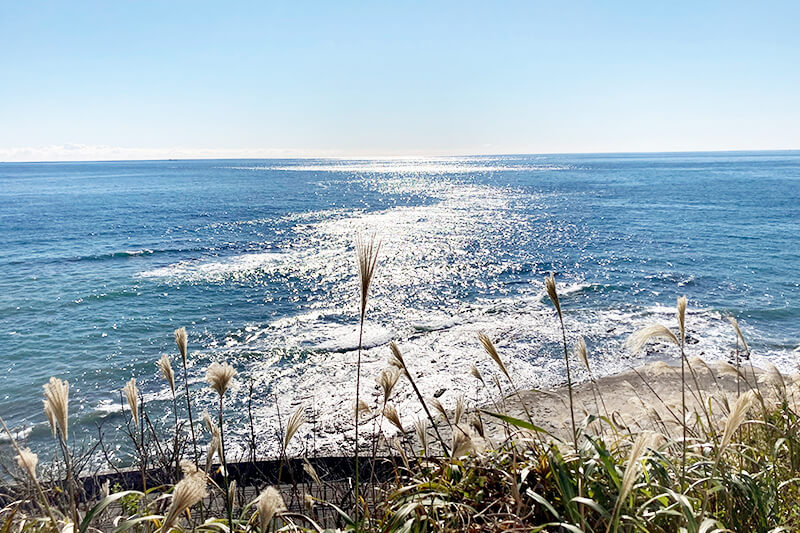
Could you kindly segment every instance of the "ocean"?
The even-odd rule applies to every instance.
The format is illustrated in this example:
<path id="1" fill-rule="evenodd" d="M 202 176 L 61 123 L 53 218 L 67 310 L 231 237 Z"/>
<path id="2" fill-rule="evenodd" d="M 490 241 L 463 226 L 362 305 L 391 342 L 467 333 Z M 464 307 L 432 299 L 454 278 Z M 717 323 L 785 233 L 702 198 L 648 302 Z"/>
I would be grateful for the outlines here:
<path id="1" fill-rule="evenodd" d="M 135 375 L 154 423 L 170 424 L 171 393 L 153 363 L 165 352 L 180 367 L 172 330 L 185 325 L 189 333 L 189 372 L 196 412 L 217 407 L 204 381 L 205 368 L 213 361 L 229 361 L 240 372 L 227 402 L 230 449 L 242 453 L 249 429 L 247 406 L 251 406 L 261 455 L 275 454 L 278 424 L 297 408 L 305 409 L 310 420 L 292 446 L 295 453 L 331 453 L 346 446 L 343 430 L 351 419 L 355 385 L 359 290 L 354 245 L 357 236 L 375 235 L 383 244 L 367 312 L 363 376 L 365 398 L 374 403 L 378 389 L 374 379 L 386 365 L 391 340 L 397 341 L 424 394 L 441 393 L 440 401 L 451 407 L 462 393 L 471 405 L 488 401 L 469 371 L 473 363 L 487 376 L 497 371 L 476 339 L 480 331 L 492 337 L 519 387 L 551 387 L 564 381 L 557 317 L 544 292 L 543 277 L 555 273 L 570 344 L 583 335 L 595 374 L 604 375 L 653 360 L 680 361 L 674 349 L 662 344 L 632 355 L 623 344 L 633 330 L 656 321 L 675 329 L 675 299 L 688 296 L 689 355 L 729 360 L 737 344 L 726 315 L 737 316 L 757 364 L 767 359 L 788 373 L 795 370 L 800 326 L 800 152 L 733 152 L 576 155 L 537 155 L 358 160 L 322 159 L 156 161 L 0 164 L 0 415 L 35 449 L 52 441 L 42 407 L 42 385 L 53 375 L 70 381 L 71 436 L 78 444 L 94 442 L 101 427 L 110 443 L 121 439 L 120 388 Z M 395 400 L 400 416 L 410 422 L 420 410 L 404 385 Z M 588 377 L 576 364 L 578 380 Z"/>

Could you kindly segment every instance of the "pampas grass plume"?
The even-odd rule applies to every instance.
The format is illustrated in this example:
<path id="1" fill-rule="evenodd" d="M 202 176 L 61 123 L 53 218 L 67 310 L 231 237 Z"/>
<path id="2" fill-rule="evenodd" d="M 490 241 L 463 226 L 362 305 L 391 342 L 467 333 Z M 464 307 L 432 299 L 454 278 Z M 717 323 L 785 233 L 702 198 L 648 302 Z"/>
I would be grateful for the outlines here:
<path id="1" fill-rule="evenodd" d="M 174 395 L 175 392 L 175 375 L 171 365 L 170 359 L 166 354 L 162 354 L 161 358 L 155 363 L 164 378 L 170 386 L 171 390 Z"/>
<path id="2" fill-rule="evenodd" d="M 744 422 L 749 411 L 756 399 L 756 393 L 752 390 L 748 390 L 739 397 L 733 407 L 727 419 L 720 446 L 720 450 L 726 448 L 732 440 L 734 434 Z"/>
<path id="3" fill-rule="evenodd" d="M 207 495 L 206 486 L 206 476 L 201 472 L 196 472 L 185 477 L 175 485 L 172 498 L 172 502 L 163 523 L 161 530 L 164 533 L 169 532 L 176 523 L 182 513 L 203 499 Z"/>
<path id="4" fill-rule="evenodd" d="M 260 527 L 262 532 L 266 532 L 269 525 L 276 514 L 287 510 L 286 506 L 282 497 L 279 491 L 273 487 L 268 487 L 261 492 L 258 498 L 256 506 L 259 519 Z"/>
<path id="5" fill-rule="evenodd" d="M 429 444 L 428 433 L 428 425 L 426 420 L 417 418 L 413 421 L 415 432 L 424 452 L 426 453 L 428 449 Z"/>
<path id="6" fill-rule="evenodd" d="M 359 270 L 360 292 L 360 309 L 362 320 L 366 312 L 369 290 L 377 265 L 378 254 L 382 243 L 376 241 L 374 234 L 366 240 L 359 236 L 356 243 L 356 250 Z"/>
<path id="7" fill-rule="evenodd" d="M 305 409 L 302 405 L 292 414 L 287 423 L 283 446 L 285 452 L 291 440 L 301 426 L 307 422 L 307 419 L 305 415 Z"/>
<path id="8" fill-rule="evenodd" d="M 506 377 L 510 378 L 509 374 L 498 353 L 490 338 L 484 333 L 479 333 L 479 339 L 484 349 L 487 353 L 494 361 L 498 366 Z"/>
<path id="9" fill-rule="evenodd" d="M 36 469 L 38 462 L 38 456 L 28 448 L 21 448 L 15 458 L 18 466 L 30 476 L 32 480 L 36 481 L 37 477 L 36 473 Z"/>
<path id="10" fill-rule="evenodd" d="M 591 371 L 588 356 L 587 347 L 583 337 L 579 337 L 579 338 L 575 345 L 573 350 L 575 355 L 579 358 L 586 367 L 587 371 Z"/>
<path id="11" fill-rule="evenodd" d="M 483 384 L 485 385 L 485 382 L 479 370 L 476 365 L 472 364 L 470 369 L 470 373 L 475 379 L 479 381 Z"/>
<path id="12" fill-rule="evenodd" d="M 555 307 L 560 318 L 563 316 L 561 310 L 554 277 L 552 273 L 547 277 L 545 279 L 545 283 L 546 291 L 549 297 L 553 303 Z"/>
<path id="13" fill-rule="evenodd" d="M 675 335 L 669 329 L 662 325 L 658 324 L 654 324 L 645 327 L 633 333 L 627 340 L 625 344 L 633 353 L 638 353 L 647 342 L 654 338 L 664 338 L 679 347 L 680 343 Z"/>
<path id="14" fill-rule="evenodd" d="M 135 425 L 139 425 L 138 404 L 138 390 L 135 378 L 131 378 L 122 389 L 124 393 L 132 415 Z"/>
<path id="15" fill-rule="evenodd" d="M 641 468 L 641 460 L 647 450 L 655 442 L 656 435 L 651 432 L 644 432 L 638 436 L 631 449 L 629 455 L 628 462 L 621 485 L 618 501 L 624 501 L 630 492 Z"/>
<path id="16" fill-rule="evenodd" d="M 392 355 L 389 360 L 390 365 L 406 372 L 406 367 L 402 353 L 399 348 L 395 341 L 390 341 L 390 348 Z"/>
<path id="17" fill-rule="evenodd" d="M 469 435 L 462 431 L 455 431 L 454 429 L 451 449 L 452 451 L 452 458 L 458 458 L 474 450 L 474 444 Z"/>
<path id="18" fill-rule="evenodd" d="M 187 354 L 187 343 L 188 341 L 186 327 L 182 327 L 175 330 L 174 333 L 175 341 L 179 349 L 184 365 L 186 364 Z"/>
<path id="19" fill-rule="evenodd" d="M 749 348 L 740 328 L 737 319 L 729 315 L 728 320 L 734 329 L 736 334 L 738 338 L 741 342 L 744 348 L 746 353 L 749 353 Z"/>
<path id="20" fill-rule="evenodd" d="M 68 381 L 51 377 L 48 383 L 43 386 L 44 390 L 44 409 L 51 427 L 54 438 L 58 429 L 60 433 L 65 442 L 68 437 L 68 409 L 69 387 Z"/>
<path id="21" fill-rule="evenodd" d="M 681 336 L 681 340 L 685 340 L 686 335 L 685 332 L 685 315 L 687 304 L 687 298 L 684 296 L 682 296 L 677 299 L 677 317 Z"/>
<path id="22" fill-rule="evenodd" d="M 377 381 L 383 391 L 384 403 L 390 399 L 392 392 L 398 381 L 400 376 L 401 370 L 393 366 L 392 366 L 382 371 Z"/>
<path id="23" fill-rule="evenodd" d="M 237 372 L 229 363 L 221 363 L 214 362 L 209 367 L 206 374 L 206 379 L 210 387 L 217 392 L 220 397 L 223 397 Z"/>
<path id="24" fill-rule="evenodd" d="M 387 418 L 401 433 L 405 433 L 405 429 L 403 427 L 399 416 L 395 408 L 391 405 L 386 405 L 383 411 L 383 416 Z"/>

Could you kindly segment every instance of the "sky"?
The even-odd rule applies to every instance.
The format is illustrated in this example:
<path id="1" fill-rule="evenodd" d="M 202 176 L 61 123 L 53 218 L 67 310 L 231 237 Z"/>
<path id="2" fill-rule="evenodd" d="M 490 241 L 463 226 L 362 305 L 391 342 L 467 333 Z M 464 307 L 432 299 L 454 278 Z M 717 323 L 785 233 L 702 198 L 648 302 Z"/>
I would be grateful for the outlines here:
<path id="1" fill-rule="evenodd" d="M 800 149 L 800 2 L 538 2 L 404 1 L 334 2 L 29 1 L 0 0 L 0 161 L 144 159 L 224 157 L 344 157 L 655 151 Z"/>

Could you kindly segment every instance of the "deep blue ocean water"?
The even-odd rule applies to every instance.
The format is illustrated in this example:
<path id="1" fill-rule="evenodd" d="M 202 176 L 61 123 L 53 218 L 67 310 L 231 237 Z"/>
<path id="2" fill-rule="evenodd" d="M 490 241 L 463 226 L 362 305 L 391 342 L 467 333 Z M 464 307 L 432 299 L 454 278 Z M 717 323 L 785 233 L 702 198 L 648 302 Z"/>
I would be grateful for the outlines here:
<path id="1" fill-rule="evenodd" d="M 92 440 L 100 423 L 111 436 L 124 420 L 119 412 L 119 389 L 135 375 L 155 417 L 168 420 L 169 391 L 153 365 L 162 352 L 177 356 L 172 331 L 183 325 L 189 330 L 191 377 L 198 410 L 214 406 L 202 380 L 209 362 L 227 360 L 239 369 L 238 384 L 231 392 L 232 432 L 242 434 L 248 382 L 254 380 L 254 409 L 265 454 L 272 449 L 279 405 L 283 417 L 301 405 L 315 422 L 300 445 L 318 448 L 338 443 L 341 421 L 349 416 L 354 381 L 358 291 L 353 243 L 357 235 L 375 233 L 382 241 L 380 262 L 368 313 L 365 391 L 374 392 L 374 378 L 385 365 L 389 341 L 396 339 L 417 371 L 425 394 L 444 387 L 443 402 L 449 406 L 460 392 L 480 402 L 468 369 L 473 362 L 486 373 L 493 371 L 475 336 L 482 330 L 492 337 L 523 387 L 554 385 L 563 379 L 555 317 L 543 294 L 543 276 L 556 273 L 571 341 L 585 335 L 597 374 L 609 373 L 657 357 L 678 359 L 665 346 L 634 356 L 621 343 L 633 329 L 656 320 L 674 328 L 674 301 L 680 294 L 689 297 L 690 355 L 727 359 L 736 345 L 726 314 L 738 317 L 756 359 L 767 358 L 787 371 L 795 368 L 793 349 L 800 339 L 800 152 L 515 156 L 372 160 L 242 160 L 0 164 L 0 414 L 34 445 L 49 440 L 40 389 L 51 375 L 70 380 L 73 438 Z M 414 416 L 417 407 L 401 392 L 397 400 L 403 417 Z"/>

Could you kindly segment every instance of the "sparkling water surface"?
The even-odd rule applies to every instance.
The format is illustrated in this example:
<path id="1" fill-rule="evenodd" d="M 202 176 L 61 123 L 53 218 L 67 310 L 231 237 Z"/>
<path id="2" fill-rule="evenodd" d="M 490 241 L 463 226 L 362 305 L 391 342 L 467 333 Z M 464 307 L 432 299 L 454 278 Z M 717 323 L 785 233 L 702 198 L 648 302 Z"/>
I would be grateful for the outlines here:
<path id="1" fill-rule="evenodd" d="M 736 344 L 726 314 L 738 317 L 757 362 L 766 358 L 788 372 L 795 369 L 793 350 L 800 338 L 800 152 L 709 153 L 466 157 L 376 160 L 242 160 L 0 164 L 0 414 L 35 446 L 50 440 L 41 404 L 41 386 L 53 374 L 71 382 L 71 422 L 75 439 L 92 440 L 101 424 L 112 441 L 122 423 L 119 389 L 135 375 L 155 419 L 170 421 L 171 394 L 153 364 L 163 352 L 171 355 L 176 369 L 180 366 L 171 332 L 182 325 L 189 331 L 189 371 L 197 410 L 216 408 L 204 383 L 204 369 L 213 361 L 230 361 L 240 372 L 230 397 L 230 434 L 243 445 L 249 381 L 254 381 L 253 409 L 262 454 L 274 453 L 278 406 L 283 417 L 302 406 L 313 421 L 302 429 L 296 450 L 324 452 L 341 445 L 354 394 L 358 291 L 354 246 L 355 236 L 375 234 L 383 241 L 365 335 L 364 392 L 368 399 L 377 391 L 373 379 L 385 365 L 390 340 L 399 342 L 426 395 L 443 388 L 442 402 L 451 406 L 460 393 L 475 403 L 487 400 L 468 373 L 473 362 L 486 374 L 495 371 L 476 339 L 480 330 L 492 337 L 522 387 L 552 386 L 564 380 L 556 318 L 543 293 L 543 276 L 556 273 L 570 341 L 585 336 L 596 374 L 611 373 L 654 358 L 678 359 L 666 346 L 633 356 L 622 345 L 627 334 L 655 320 L 674 327 L 674 301 L 680 294 L 689 297 L 690 355 L 726 360 Z M 403 386 L 395 399 L 402 417 L 411 421 L 419 409 Z"/>

